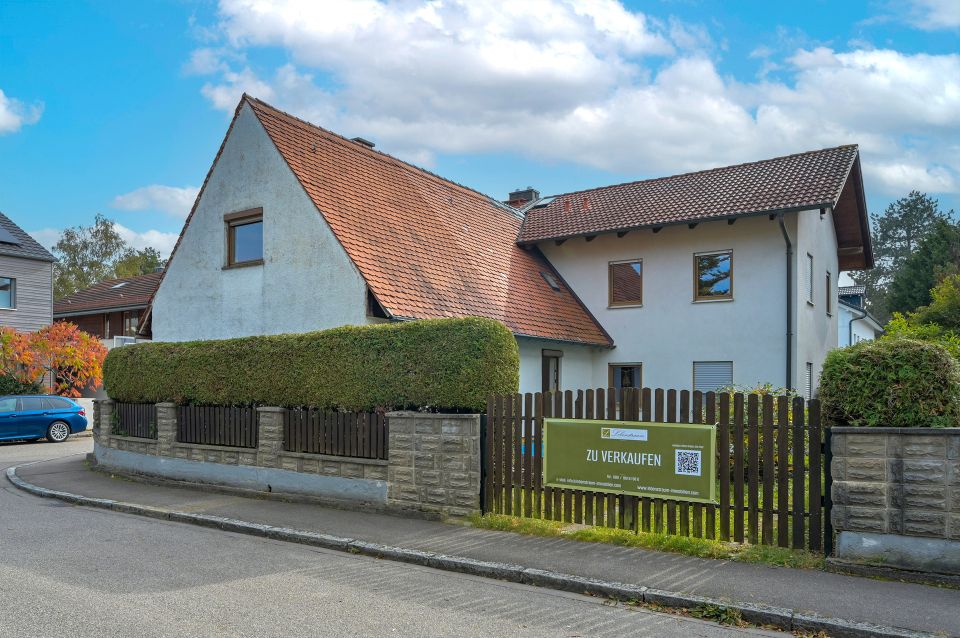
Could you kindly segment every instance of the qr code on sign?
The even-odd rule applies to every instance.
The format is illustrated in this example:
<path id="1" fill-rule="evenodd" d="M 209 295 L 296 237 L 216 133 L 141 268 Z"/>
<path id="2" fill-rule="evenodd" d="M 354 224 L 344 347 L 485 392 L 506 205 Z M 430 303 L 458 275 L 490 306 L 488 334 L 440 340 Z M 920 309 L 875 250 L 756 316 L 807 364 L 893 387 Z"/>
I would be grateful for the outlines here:
<path id="1" fill-rule="evenodd" d="M 701 476 L 701 451 L 697 450 L 681 450 L 677 449 L 675 452 L 675 474 L 680 475 L 697 476 Z"/>

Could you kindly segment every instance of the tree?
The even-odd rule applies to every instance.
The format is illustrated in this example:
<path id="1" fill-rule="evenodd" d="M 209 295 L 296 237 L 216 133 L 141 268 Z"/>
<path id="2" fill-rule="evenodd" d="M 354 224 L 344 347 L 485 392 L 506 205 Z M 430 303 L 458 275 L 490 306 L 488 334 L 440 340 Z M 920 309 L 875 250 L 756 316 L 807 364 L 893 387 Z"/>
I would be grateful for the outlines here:
<path id="1" fill-rule="evenodd" d="M 935 324 L 944 329 L 960 335 L 960 274 L 954 274 L 946 277 L 930 291 L 931 301 L 928 305 L 922 306 L 909 315 L 910 322 L 919 325 Z"/>
<path id="2" fill-rule="evenodd" d="M 50 383 L 44 390 L 63 396 L 79 397 L 82 390 L 88 387 L 99 387 L 102 382 L 103 363 L 108 351 L 99 339 L 81 330 L 72 323 L 58 321 L 33 333 L 20 333 L 8 327 L 0 327 L 0 364 L 3 376 L 9 377 L 24 386 L 44 385 Z"/>
<path id="3" fill-rule="evenodd" d="M 945 213 L 939 209 L 939 202 L 918 191 L 911 191 L 907 196 L 889 204 L 882 215 L 872 215 L 873 248 L 876 266 L 870 270 L 850 274 L 855 283 L 866 286 L 866 296 L 869 308 L 874 315 L 882 319 L 888 318 L 890 312 L 886 296 L 888 287 L 903 264 L 935 226 L 938 221 L 946 219 L 953 212 Z M 926 291 L 931 287 L 927 286 L 921 290 Z"/>
<path id="4" fill-rule="evenodd" d="M 54 267 L 54 297 L 59 299 L 109 278 L 132 276 L 152 272 L 163 263 L 157 250 L 150 248 L 135 250 L 126 243 L 117 231 L 113 222 L 99 213 L 90 227 L 78 226 L 65 229 L 53 249 L 57 262 Z"/>
<path id="5" fill-rule="evenodd" d="M 894 276 L 887 293 L 887 305 L 890 311 L 907 313 L 931 303 L 935 286 L 946 277 L 952 274 L 960 273 L 960 225 L 955 225 L 944 219 L 937 219 L 925 238 L 920 241 L 913 253 L 906 258 Z"/>

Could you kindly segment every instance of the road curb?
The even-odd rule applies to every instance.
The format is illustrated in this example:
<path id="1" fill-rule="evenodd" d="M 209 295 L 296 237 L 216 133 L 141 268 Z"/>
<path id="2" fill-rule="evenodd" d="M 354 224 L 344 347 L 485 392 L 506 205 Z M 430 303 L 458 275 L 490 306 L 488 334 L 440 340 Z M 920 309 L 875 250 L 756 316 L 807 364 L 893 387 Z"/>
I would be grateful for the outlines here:
<path id="1" fill-rule="evenodd" d="M 834 638 L 942 638 L 942 634 L 919 632 L 796 612 L 790 609 L 747 603 L 738 603 L 649 588 L 641 585 L 620 583 L 525 567 L 521 565 L 493 562 L 390 546 L 322 533 L 255 523 L 225 517 L 176 511 L 108 499 L 89 497 L 40 487 L 25 481 L 16 474 L 17 465 L 6 469 L 7 479 L 16 487 L 37 496 L 62 500 L 74 504 L 206 527 L 367 556 L 478 576 L 558 590 L 606 597 L 629 602 L 639 602 L 680 609 L 694 609 L 708 604 L 738 611 L 747 622 L 772 626 L 788 631 L 800 630 L 814 632 L 822 631 Z"/>

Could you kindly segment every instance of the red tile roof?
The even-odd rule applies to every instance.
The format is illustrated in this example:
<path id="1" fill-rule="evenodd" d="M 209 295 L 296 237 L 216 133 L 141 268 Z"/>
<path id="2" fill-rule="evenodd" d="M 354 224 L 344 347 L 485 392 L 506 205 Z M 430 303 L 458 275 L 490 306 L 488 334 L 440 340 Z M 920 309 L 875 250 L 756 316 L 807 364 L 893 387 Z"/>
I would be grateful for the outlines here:
<path id="1" fill-rule="evenodd" d="M 248 103 L 280 152 L 357 267 L 380 305 L 395 318 L 425 318 L 483 316 L 499 320 L 516 334 L 564 341 L 611 346 L 609 337 L 537 250 L 526 250 L 515 243 L 522 221 L 519 214 L 489 197 L 289 115 L 246 95 L 237 109 Z M 560 282 L 560 291 L 552 289 L 540 272 L 551 272 Z"/>
<path id="2" fill-rule="evenodd" d="M 828 206 L 835 207 L 858 157 L 857 145 L 847 145 L 748 163 L 662 178 L 639 181 L 558 195 L 545 206 L 532 208 L 527 213 L 518 242 L 527 243 L 681 223 L 688 223 L 785 210 L 798 210 Z"/>
<path id="3" fill-rule="evenodd" d="M 163 273 L 151 273 L 133 277 L 106 280 L 54 302 L 53 313 L 55 318 L 68 315 L 73 315 L 86 311 L 108 311 L 112 309 L 146 307 L 159 284 Z"/>

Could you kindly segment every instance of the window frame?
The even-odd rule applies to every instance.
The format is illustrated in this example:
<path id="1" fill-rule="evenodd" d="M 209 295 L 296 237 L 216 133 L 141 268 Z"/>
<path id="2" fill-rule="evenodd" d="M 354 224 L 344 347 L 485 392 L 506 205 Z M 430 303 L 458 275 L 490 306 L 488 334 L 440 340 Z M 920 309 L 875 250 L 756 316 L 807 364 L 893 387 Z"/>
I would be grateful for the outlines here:
<path id="1" fill-rule="evenodd" d="M 815 306 L 815 291 L 814 276 L 815 268 L 814 257 L 810 252 L 806 253 L 807 259 L 806 284 L 807 282 L 806 300 L 811 306 Z"/>
<path id="2" fill-rule="evenodd" d="M 549 388 L 549 365 L 548 361 L 552 359 L 556 359 L 557 372 L 556 376 L 557 386 L 557 391 L 560 391 L 562 387 L 562 366 L 563 350 L 542 349 L 541 354 L 541 361 L 542 393 L 554 391 Z"/>
<path id="3" fill-rule="evenodd" d="M 223 216 L 225 231 L 226 253 L 226 262 L 223 269 L 237 268 L 264 265 L 263 252 L 263 246 L 261 240 L 261 257 L 252 260 L 236 261 L 235 254 L 236 243 L 235 234 L 235 229 L 240 227 L 257 223 L 263 224 L 263 211 L 261 207 L 227 214 Z"/>
<path id="4" fill-rule="evenodd" d="M 643 258 L 634 258 L 632 259 L 608 261 L 608 308 L 635 308 L 643 306 L 643 301 L 644 285 L 643 281 L 644 269 Z M 640 263 L 640 301 L 614 302 L 614 287 L 613 266 L 627 264 L 633 264 Z"/>
<path id="5" fill-rule="evenodd" d="M 121 316 L 121 324 L 122 336 L 131 336 L 136 337 L 141 314 L 141 310 L 128 310 L 126 311 L 122 311 Z M 135 315 L 137 320 L 133 322 L 131 331 L 128 333 L 128 319 Z"/>
<path id="6" fill-rule="evenodd" d="M 1 279 L 5 279 L 10 281 L 11 291 L 10 295 L 11 301 L 10 306 L 0 306 L 0 310 L 17 310 L 17 278 L 13 277 L 8 277 L 4 276 L 0 278 Z"/>
<path id="7" fill-rule="evenodd" d="M 827 316 L 832 316 L 833 311 L 832 292 L 833 285 L 832 282 L 832 273 L 827 269 L 825 280 L 826 289 L 825 294 L 825 307 Z"/>
<path id="8" fill-rule="evenodd" d="M 691 392 L 696 392 L 696 368 L 697 364 L 722 363 L 730 363 L 730 384 L 732 387 L 735 383 L 735 360 L 693 360 L 691 366 Z M 704 396 L 707 392 L 703 392 Z"/>
<path id="9" fill-rule="evenodd" d="M 734 300 L 734 276 L 733 249 L 725 249 L 721 250 L 697 252 L 693 253 L 693 303 L 725 302 Z M 725 254 L 729 256 L 729 291 L 726 295 L 720 296 L 707 296 L 701 297 L 699 293 L 699 258 L 707 256 L 720 255 Z"/>
<path id="10" fill-rule="evenodd" d="M 805 397 L 808 401 L 813 398 L 814 387 L 813 380 L 813 362 L 806 362 L 805 367 Z"/>

